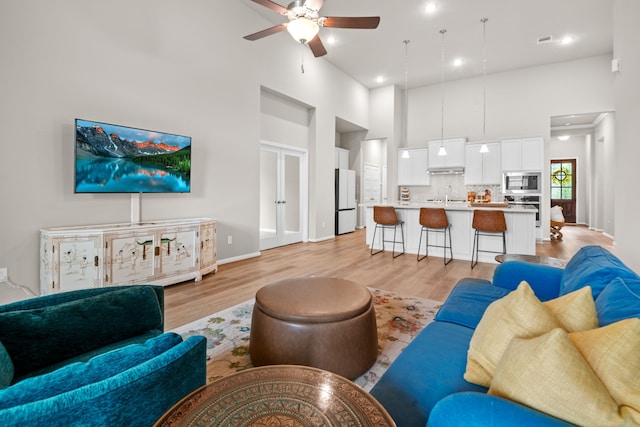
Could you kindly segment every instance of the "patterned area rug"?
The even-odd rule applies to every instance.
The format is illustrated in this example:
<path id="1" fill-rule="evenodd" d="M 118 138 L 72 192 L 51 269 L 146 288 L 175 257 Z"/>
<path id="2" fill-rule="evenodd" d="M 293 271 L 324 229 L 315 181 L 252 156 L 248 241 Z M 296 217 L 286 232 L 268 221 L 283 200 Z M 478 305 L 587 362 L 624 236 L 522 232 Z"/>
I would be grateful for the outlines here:
<path id="1" fill-rule="evenodd" d="M 399 354 L 424 327 L 433 320 L 441 303 L 417 297 L 401 295 L 377 289 L 369 288 L 372 293 L 375 307 L 378 332 L 379 354 L 377 361 L 366 373 L 356 379 L 355 383 L 369 391 Z M 249 346 L 251 318 L 254 301 L 253 299 L 172 330 L 185 338 L 194 335 L 200 335 L 207 338 L 207 374 L 209 382 L 236 372 L 253 367 L 249 354 Z"/>

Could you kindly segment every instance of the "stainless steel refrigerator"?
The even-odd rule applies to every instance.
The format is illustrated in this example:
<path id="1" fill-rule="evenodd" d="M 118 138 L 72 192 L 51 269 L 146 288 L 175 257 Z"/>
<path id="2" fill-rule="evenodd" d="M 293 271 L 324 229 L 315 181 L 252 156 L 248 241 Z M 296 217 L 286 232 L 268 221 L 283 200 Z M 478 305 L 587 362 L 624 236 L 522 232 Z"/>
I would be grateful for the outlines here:
<path id="1" fill-rule="evenodd" d="M 335 207 L 336 211 L 335 218 L 335 235 L 343 234 L 355 231 L 357 217 L 356 210 L 356 174 L 354 170 L 340 169 L 335 169 Z"/>

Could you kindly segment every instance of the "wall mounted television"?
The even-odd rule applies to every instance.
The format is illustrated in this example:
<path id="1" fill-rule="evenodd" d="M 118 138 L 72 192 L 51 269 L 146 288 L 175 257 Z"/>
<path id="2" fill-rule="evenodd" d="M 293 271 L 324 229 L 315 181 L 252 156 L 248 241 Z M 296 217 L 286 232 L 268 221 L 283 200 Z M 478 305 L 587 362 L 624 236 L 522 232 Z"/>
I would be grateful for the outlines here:
<path id="1" fill-rule="evenodd" d="M 191 191 L 190 181 L 191 159 L 191 137 L 80 119 L 75 119 L 75 193 L 187 193 Z"/>

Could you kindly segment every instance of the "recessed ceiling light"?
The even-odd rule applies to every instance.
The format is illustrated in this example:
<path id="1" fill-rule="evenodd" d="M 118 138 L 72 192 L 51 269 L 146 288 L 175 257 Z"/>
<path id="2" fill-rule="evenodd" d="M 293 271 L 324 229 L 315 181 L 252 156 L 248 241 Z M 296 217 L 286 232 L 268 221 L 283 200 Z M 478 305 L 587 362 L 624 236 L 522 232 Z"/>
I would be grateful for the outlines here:
<path id="1" fill-rule="evenodd" d="M 379 76 L 376 78 L 376 82 L 379 83 L 383 83 L 385 80 L 384 76 Z"/>
<path id="2" fill-rule="evenodd" d="M 562 44 L 566 45 L 572 43 L 574 40 L 572 36 L 566 36 L 562 38 Z"/>
<path id="3" fill-rule="evenodd" d="M 558 139 L 562 141 L 565 141 L 569 139 L 571 137 L 568 135 L 561 135 L 563 136 L 558 136 Z"/>
<path id="4" fill-rule="evenodd" d="M 434 2 L 428 2 L 425 7 L 425 9 L 426 13 L 431 14 L 435 12 L 437 8 L 436 3 Z"/>
<path id="5" fill-rule="evenodd" d="M 331 45 L 335 44 L 336 42 L 336 38 L 333 36 L 329 36 L 327 39 L 327 43 Z"/>
<path id="6" fill-rule="evenodd" d="M 463 60 L 460 58 L 456 58 L 453 63 L 454 66 L 458 67 L 462 65 L 463 64 Z"/>

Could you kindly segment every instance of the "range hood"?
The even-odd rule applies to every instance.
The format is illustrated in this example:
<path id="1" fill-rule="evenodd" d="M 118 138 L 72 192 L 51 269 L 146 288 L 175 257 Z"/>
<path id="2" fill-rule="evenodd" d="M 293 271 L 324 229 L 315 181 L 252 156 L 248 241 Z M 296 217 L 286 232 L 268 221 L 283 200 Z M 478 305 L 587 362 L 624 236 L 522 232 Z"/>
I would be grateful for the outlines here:
<path id="1" fill-rule="evenodd" d="M 460 166 L 461 167 L 447 167 L 431 168 L 429 169 L 429 173 L 433 175 L 438 174 L 463 174 L 464 172 L 464 167 Z"/>

